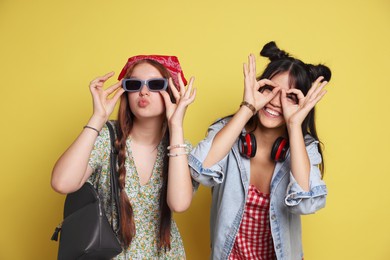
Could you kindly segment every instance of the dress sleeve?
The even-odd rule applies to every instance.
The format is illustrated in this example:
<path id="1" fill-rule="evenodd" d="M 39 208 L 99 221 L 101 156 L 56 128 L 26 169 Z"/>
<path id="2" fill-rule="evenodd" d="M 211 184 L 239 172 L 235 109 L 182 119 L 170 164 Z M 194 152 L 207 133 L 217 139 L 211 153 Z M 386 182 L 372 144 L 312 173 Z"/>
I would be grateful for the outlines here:
<path id="1" fill-rule="evenodd" d="M 226 119 L 223 119 L 214 124 L 209 127 L 207 137 L 199 143 L 192 151 L 189 156 L 189 162 L 191 174 L 194 180 L 206 186 L 212 186 L 217 185 L 223 182 L 225 174 L 224 171 L 228 154 L 221 160 L 215 164 L 208 168 L 203 168 L 203 163 L 209 152 L 214 138 L 217 133 L 223 128 L 226 123 Z"/>
<path id="2" fill-rule="evenodd" d="M 106 125 L 104 125 L 104 126 L 100 132 L 100 133 L 96 140 L 88 162 L 90 166 L 93 170 L 93 172 L 88 181 L 92 183 L 92 184 L 96 184 L 100 176 L 99 175 L 101 172 L 103 167 L 106 168 L 108 161 L 109 163 L 110 149 L 111 144 L 110 141 L 110 137 L 108 129 Z"/>
<path id="3" fill-rule="evenodd" d="M 295 214 L 311 214 L 324 207 L 326 202 L 327 189 L 325 183 L 322 179 L 321 173 L 318 167 L 322 160 L 321 155 L 318 150 L 318 141 L 313 141 L 306 147 L 311 166 L 310 169 L 310 182 L 309 180 L 310 189 L 309 191 L 305 191 L 300 187 L 290 171 L 290 182 L 287 188 L 285 200 L 285 204 L 290 207 L 291 212 Z"/>

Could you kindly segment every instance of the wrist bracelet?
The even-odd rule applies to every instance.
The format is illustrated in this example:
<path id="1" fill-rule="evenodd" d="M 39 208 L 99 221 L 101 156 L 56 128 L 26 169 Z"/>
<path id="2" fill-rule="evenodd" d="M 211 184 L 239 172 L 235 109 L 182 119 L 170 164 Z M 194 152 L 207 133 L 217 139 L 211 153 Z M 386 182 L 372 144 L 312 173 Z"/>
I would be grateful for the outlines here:
<path id="1" fill-rule="evenodd" d="M 180 153 L 168 153 L 169 158 L 170 157 L 174 157 L 182 155 L 188 155 L 188 152 L 184 152 Z"/>
<path id="2" fill-rule="evenodd" d="M 245 106 L 250 109 L 253 113 L 255 115 L 256 113 L 256 109 L 253 105 L 246 101 L 242 101 L 242 104 L 241 102 L 240 107 Z"/>
<path id="3" fill-rule="evenodd" d="M 87 129 L 85 128 L 91 129 L 97 132 L 98 136 L 100 135 L 100 132 L 95 128 L 87 125 L 83 127 L 83 129 Z"/>
<path id="4" fill-rule="evenodd" d="M 167 147 L 167 150 L 169 150 L 177 148 L 187 148 L 187 144 L 175 144 L 177 145 L 172 145 Z"/>

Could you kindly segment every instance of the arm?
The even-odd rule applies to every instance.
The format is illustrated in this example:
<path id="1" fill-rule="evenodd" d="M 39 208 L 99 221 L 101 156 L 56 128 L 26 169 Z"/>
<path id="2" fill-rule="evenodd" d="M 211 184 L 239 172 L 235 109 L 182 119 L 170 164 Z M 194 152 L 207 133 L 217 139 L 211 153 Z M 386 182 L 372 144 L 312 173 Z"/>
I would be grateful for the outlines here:
<path id="1" fill-rule="evenodd" d="M 169 95 L 166 91 L 160 92 L 164 99 L 166 107 L 166 111 L 170 133 L 170 150 L 168 150 L 169 156 L 168 182 L 167 193 L 167 203 L 171 210 L 175 212 L 182 212 L 189 208 L 192 199 L 193 193 L 191 176 L 189 170 L 187 155 L 187 151 L 185 147 L 175 147 L 178 145 L 184 144 L 183 121 L 187 107 L 195 100 L 196 92 L 195 88 L 192 92 L 192 87 L 194 80 L 192 76 L 186 89 L 184 85 L 180 76 L 179 75 L 180 93 L 175 87 L 171 79 L 169 80 L 170 84 L 170 88 L 176 100 L 175 104 L 171 102 Z"/>
<path id="2" fill-rule="evenodd" d="M 88 161 L 98 134 L 95 130 L 85 127 L 77 138 L 61 156 L 56 163 L 52 172 L 51 184 L 54 190 L 60 193 L 70 193 L 79 189 L 92 174 L 92 168 L 88 165 Z M 87 125 L 100 131 L 112 112 L 120 96 L 124 92 L 121 87 L 121 81 L 118 82 L 104 91 L 103 87 L 104 83 L 115 74 L 112 72 L 97 78 L 91 82 L 89 87 L 93 98 L 93 102 L 94 112 Z M 110 99 L 107 97 L 114 92 L 114 96 Z"/>
<path id="3" fill-rule="evenodd" d="M 213 165 L 226 156 L 232 147 L 235 141 L 250 118 L 253 116 L 254 112 L 246 106 L 241 106 L 240 108 L 228 123 L 215 137 L 209 152 L 203 163 L 203 167 L 207 168 Z M 255 113 L 262 108 L 277 94 L 280 88 L 274 83 L 271 80 L 265 79 L 258 81 L 256 79 L 256 67 L 255 58 L 252 53 L 248 58 L 248 65 L 245 63 L 243 68 L 244 74 L 244 100 L 255 107 Z M 268 94 L 264 94 L 258 91 L 260 87 L 265 85 L 270 85 L 275 87 L 272 92 Z"/>
<path id="4" fill-rule="evenodd" d="M 290 211 L 296 214 L 310 214 L 325 206 L 327 190 L 325 184 L 322 180 L 320 171 L 318 167 L 322 160 L 320 153 L 318 151 L 318 141 L 311 139 L 311 144 L 306 147 L 301 128 L 302 123 L 308 114 L 327 92 L 323 89 L 327 83 L 326 81 L 321 83 L 323 77 L 319 77 L 313 84 L 305 97 L 299 89 L 282 90 L 281 98 L 284 116 L 286 121 L 290 143 L 290 154 L 291 162 L 290 182 L 285 200 L 286 205 L 290 207 Z M 287 103 L 287 93 L 293 93 L 297 95 L 298 101 L 297 105 Z"/>
<path id="5" fill-rule="evenodd" d="M 321 99 L 326 94 L 326 90 L 323 89 L 327 83 L 326 81 L 322 82 L 323 77 L 319 77 L 313 84 L 305 97 L 299 89 L 291 89 L 287 91 L 283 90 L 281 99 L 282 103 L 284 117 L 286 121 L 288 132 L 290 145 L 291 165 L 291 170 L 294 177 L 303 190 L 308 191 L 310 190 L 309 180 L 310 166 L 310 161 L 306 149 L 302 129 L 302 123 L 308 114 Z M 287 93 L 293 93 L 297 95 L 298 99 L 298 105 L 287 103 Z"/>
<path id="6" fill-rule="evenodd" d="M 290 182 L 286 192 L 285 203 L 289 208 L 290 212 L 297 214 L 311 214 L 324 207 L 326 202 L 327 189 L 325 184 L 321 177 L 321 173 L 318 166 L 321 162 L 322 158 L 318 150 L 318 142 L 311 137 L 307 141 L 311 142 L 306 148 L 306 153 L 308 154 L 310 166 L 309 167 L 309 190 L 307 191 L 303 190 L 295 178 L 292 172 L 290 172 Z"/>

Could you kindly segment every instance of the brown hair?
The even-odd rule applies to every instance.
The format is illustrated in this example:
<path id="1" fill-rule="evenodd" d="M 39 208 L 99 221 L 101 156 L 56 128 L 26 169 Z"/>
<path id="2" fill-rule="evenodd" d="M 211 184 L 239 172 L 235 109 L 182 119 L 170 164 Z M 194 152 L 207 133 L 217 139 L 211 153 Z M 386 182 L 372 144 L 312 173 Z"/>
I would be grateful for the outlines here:
<path id="1" fill-rule="evenodd" d="M 121 97 L 118 113 L 118 120 L 117 124 L 118 132 L 118 137 L 115 144 L 118 152 L 118 166 L 120 197 L 121 218 L 120 229 L 120 235 L 123 246 L 128 247 L 136 233 L 132 206 L 125 191 L 125 184 L 126 170 L 125 166 L 126 152 L 126 141 L 132 129 L 134 116 L 130 109 L 128 98 L 125 92 Z M 171 211 L 167 203 L 167 186 L 169 161 L 166 152 L 163 159 L 163 184 L 160 193 L 160 201 L 159 205 L 160 215 L 159 243 L 157 243 L 160 251 L 163 247 L 165 251 L 170 249 L 171 214 Z M 134 63 L 126 72 L 125 78 L 129 78 L 137 65 L 144 63 L 148 63 L 157 69 L 164 78 L 169 78 L 170 74 L 165 67 L 156 61 L 145 59 Z M 166 147 L 169 143 L 169 132 L 167 126 L 163 138 L 163 143 Z"/>

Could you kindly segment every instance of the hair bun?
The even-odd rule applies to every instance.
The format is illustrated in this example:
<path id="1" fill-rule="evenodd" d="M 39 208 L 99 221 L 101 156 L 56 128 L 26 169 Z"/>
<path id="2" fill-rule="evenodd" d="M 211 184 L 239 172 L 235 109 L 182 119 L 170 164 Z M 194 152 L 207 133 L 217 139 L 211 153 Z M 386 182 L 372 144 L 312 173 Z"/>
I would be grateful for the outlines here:
<path id="1" fill-rule="evenodd" d="M 307 68 L 310 75 L 312 81 L 314 82 L 318 77 L 323 76 L 325 81 L 330 81 L 331 77 L 331 70 L 326 66 L 322 64 L 315 65 L 309 64 L 307 64 Z"/>
<path id="2" fill-rule="evenodd" d="M 268 58 L 272 61 L 289 57 L 289 54 L 284 51 L 279 49 L 274 41 L 271 41 L 263 46 L 262 50 L 260 51 L 260 55 Z"/>

